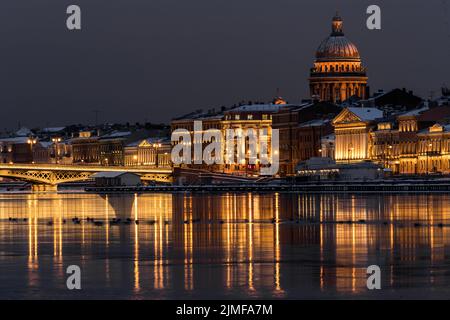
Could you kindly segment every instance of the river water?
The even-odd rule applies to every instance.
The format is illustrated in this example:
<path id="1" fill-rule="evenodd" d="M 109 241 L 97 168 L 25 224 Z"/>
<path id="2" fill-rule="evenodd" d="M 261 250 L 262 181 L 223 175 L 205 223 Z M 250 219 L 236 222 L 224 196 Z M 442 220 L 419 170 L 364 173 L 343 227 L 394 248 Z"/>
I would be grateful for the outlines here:
<path id="1" fill-rule="evenodd" d="M 81 193 L 39 194 L 21 194 L 7 193 L 0 196 L 0 298 L 29 299 L 214 299 L 291 299 L 306 298 L 319 299 L 342 298 L 450 298 L 450 195 L 442 194 L 416 195 L 318 195 L 267 193 L 182 194 L 102 195 Z M 81 268 L 81 290 L 68 290 L 66 268 L 75 264 Z M 381 270 L 381 290 L 367 290 L 367 268 L 377 264 Z M 115 218 L 121 218 L 120 223 L 107 223 Z M 71 221 L 75 217 L 82 221 L 78 224 Z M 86 218 L 96 219 L 97 226 Z"/>

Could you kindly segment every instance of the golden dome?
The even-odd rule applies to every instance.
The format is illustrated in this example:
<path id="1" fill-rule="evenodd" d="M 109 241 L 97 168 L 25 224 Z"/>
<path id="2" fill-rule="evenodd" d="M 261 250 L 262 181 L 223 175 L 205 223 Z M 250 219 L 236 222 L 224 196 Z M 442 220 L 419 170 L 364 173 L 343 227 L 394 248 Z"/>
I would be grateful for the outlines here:
<path id="1" fill-rule="evenodd" d="M 332 25 L 332 32 L 330 36 L 322 42 L 316 52 L 316 61 L 360 61 L 360 55 L 358 50 L 356 46 L 344 36 L 342 26 L 343 22 L 341 18 L 337 15 L 333 18 Z"/>

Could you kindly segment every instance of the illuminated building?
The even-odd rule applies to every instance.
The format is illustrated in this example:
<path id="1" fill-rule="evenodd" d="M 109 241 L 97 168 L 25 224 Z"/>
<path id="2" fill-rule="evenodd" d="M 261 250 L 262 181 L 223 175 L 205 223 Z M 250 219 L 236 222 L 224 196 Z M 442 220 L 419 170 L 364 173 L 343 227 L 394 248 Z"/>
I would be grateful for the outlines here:
<path id="1" fill-rule="evenodd" d="M 345 109 L 333 120 L 333 124 L 335 132 L 335 160 L 338 162 L 354 162 L 368 160 L 370 159 L 370 153 L 371 143 L 369 133 L 372 131 L 375 124 L 375 120 L 382 118 L 383 114 L 381 110 L 374 108 L 350 107 Z"/>
<path id="2" fill-rule="evenodd" d="M 153 139 L 149 138 L 149 139 L 138 140 L 138 141 L 131 143 L 124 147 L 124 162 L 125 166 L 141 166 L 162 167 L 166 167 L 170 168 L 171 164 L 171 144 L 170 140 L 166 139 Z"/>
<path id="3" fill-rule="evenodd" d="M 440 174 L 450 174 L 450 105 L 431 108 L 427 106 L 392 116 L 383 118 L 380 110 L 373 108 L 347 108 L 332 121 L 335 128 L 335 157 L 338 162 L 355 162 L 369 160 L 389 169 L 394 174 L 410 175 L 435 173 Z"/>
<path id="4" fill-rule="evenodd" d="M 321 156 L 322 152 L 321 142 L 322 138 L 332 133 L 333 129 L 331 122 L 332 118 L 342 111 L 342 108 L 334 104 L 326 102 L 309 102 L 299 105 L 287 105 L 280 109 L 280 111 L 273 115 L 272 125 L 273 129 L 279 130 L 279 139 L 280 157 L 279 155 L 280 168 L 279 172 L 280 176 L 295 175 L 295 166 L 300 162 L 315 157 Z"/>
<path id="5" fill-rule="evenodd" d="M 271 145 L 272 125 L 272 118 L 280 109 L 289 105 L 282 98 L 278 97 L 268 104 L 250 104 L 233 107 L 229 109 L 223 108 L 219 111 L 210 110 L 206 112 L 198 111 L 191 113 L 179 118 L 172 120 L 171 127 L 174 138 L 178 134 L 173 132 L 178 129 L 185 129 L 191 133 L 191 141 L 192 155 L 194 148 L 194 121 L 201 121 L 202 129 L 201 133 L 210 129 L 216 129 L 220 131 L 222 137 L 226 137 L 226 129 L 232 129 L 236 132 L 241 132 L 245 137 L 249 129 L 253 129 L 258 136 L 260 130 L 267 130 L 268 141 L 267 142 L 269 146 Z M 225 173 L 245 176 L 258 175 L 260 170 L 260 164 L 250 164 L 248 138 L 245 144 L 245 159 L 240 163 L 229 163 L 208 165 L 203 162 L 202 164 L 183 164 L 174 167 L 189 169 L 200 169 L 220 173 Z M 225 159 L 225 144 L 223 141 L 223 159 Z M 234 149 L 237 153 L 237 139 L 235 139 Z M 268 153 L 268 158 L 272 157 L 270 147 Z M 209 144 L 203 143 L 203 149 Z"/>
<path id="6" fill-rule="evenodd" d="M 272 126 L 272 114 L 278 112 L 281 106 L 285 106 L 285 104 L 280 104 L 286 101 L 279 101 L 272 104 L 258 104 L 241 106 L 225 112 L 223 121 L 222 122 L 222 131 L 225 133 L 228 128 L 236 131 L 240 131 L 246 137 L 249 129 L 253 129 L 257 136 L 258 142 L 260 138 L 260 130 L 266 130 L 268 138 L 268 146 L 271 146 Z M 249 148 L 248 141 L 246 141 L 245 151 L 246 157 L 242 163 L 228 164 L 224 164 L 224 173 L 257 174 L 260 169 L 260 164 L 249 164 Z M 234 148 L 237 154 L 237 139 L 235 139 L 235 144 Z M 271 152 L 270 147 L 268 151 L 270 157 Z"/>
<path id="7" fill-rule="evenodd" d="M 343 20 L 337 14 L 332 21 L 332 32 L 330 36 L 322 42 L 316 52 L 316 59 L 310 73 L 310 90 L 312 98 L 324 101 L 338 102 L 344 101 L 354 96 L 359 98 L 364 99 L 369 95 L 366 92 L 367 81 L 366 70 L 362 65 L 360 55 L 357 47 L 344 36 L 343 29 Z"/>
<path id="8" fill-rule="evenodd" d="M 31 163 L 33 160 L 34 147 L 38 141 L 34 139 L 31 141 L 29 137 L 24 137 L 20 136 L 18 137 L 4 138 L 0 139 L 0 163 Z"/>
<path id="9" fill-rule="evenodd" d="M 80 132 L 79 137 L 71 139 L 73 154 L 73 163 L 84 164 L 98 164 L 106 166 L 139 165 L 151 165 L 155 164 L 155 160 L 151 160 L 153 150 L 148 149 L 145 145 L 144 138 L 148 137 L 148 132 L 145 130 L 138 130 L 133 132 L 127 131 L 115 131 L 101 135 L 95 135 L 88 131 Z M 158 149 L 161 143 L 161 148 L 158 152 L 165 152 L 161 157 L 161 163 L 167 163 L 169 151 L 165 143 L 164 147 L 160 141 L 156 146 L 151 148 Z M 141 148 L 138 148 L 138 143 L 142 143 Z M 136 145 L 130 145 L 135 141 Z M 131 146 L 127 150 L 126 146 Z M 135 149 L 136 153 L 133 153 Z"/>

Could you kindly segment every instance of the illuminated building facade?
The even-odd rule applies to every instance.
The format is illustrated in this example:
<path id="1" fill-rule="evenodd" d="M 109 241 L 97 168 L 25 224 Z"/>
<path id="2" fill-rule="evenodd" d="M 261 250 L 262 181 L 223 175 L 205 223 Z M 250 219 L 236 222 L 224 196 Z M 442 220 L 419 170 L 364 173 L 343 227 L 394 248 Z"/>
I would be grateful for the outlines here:
<path id="1" fill-rule="evenodd" d="M 352 97 L 357 97 L 363 99 L 367 98 L 367 80 L 366 69 L 362 66 L 360 55 L 357 47 L 344 36 L 343 29 L 343 20 L 337 14 L 332 21 L 332 32 L 330 36 L 322 42 L 317 51 L 314 66 L 311 70 L 309 79 L 311 96 L 315 99 L 323 101 L 339 102 L 344 101 Z"/>
<path id="2" fill-rule="evenodd" d="M 194 139 L 194 121 L 201 121 L 202 127 L 202 133 L 207 130 L 212 129 L 218 129 L 221 133 L 222 137 L 226 137 L 226 129 L 232 129 L 246 136 L 249 129 L 253 129 L 259 138 L 259 130 L 266 130 L 268 139 L 268 156 L 271 157 L 271 152 L 270 148 L 272 132 L 272 117 L 282 108 L 288 106 L 284 100 L 278 97 L 272 103 L 266 104 L 250 104 L 238 106 L 228 109 L 223 109 L 217 112 L 211 110 L 207 112 L 197 111 L 176 119 L 171 122 L 171 128 L 172 132 L 178 129 L 185 129 L 191 133 L 191 141 L 192 155 L 194 155 L 194 147 L 193 143 Z M 225 173 L 246 176 L 258 175 L 261 167 L 257 159 L 256 164 L 250 164 L 248 139 L 246 139 L 245 148 L 245 160 L 240 163 L 229 163 L 208 165 L 203 162 L 202 164 L 182 164 L 176 167 L 191 169 L 201 169 L 219 173 Z M 224 153 L 222 158 L 225 159 L 225 144 L 223 140 L 222 149 Z M 235 141 L 234 151 L 237 152 L 237 138 Z M 208 144 L 210 143 L 203 143 L 203 150 Z M 176 132 L 172 135 L 176 138 Z M 177 144 L 179 142 L 174 142 L 173 145 Z"/>
<path id="3" fill-rule="evenodd" d="M 331 120 L 342 111 L 341 107 L 328 102 L 310 102 L 296 106 L 284 106 L 280 111 L 273 115 L 272 125 L 273 129 L 279 130 L 279 161 L 280 167 L 279 172 L 280 176 L 287 176 L 296 174 L 295 166 L 300 162 L 304 161 L 312 157 L 318 157 L 322 155 L 321 139 L 334 132 L 331 124 Z"/>
<path id="4" fill-rule="evenodd" d="M 271 153 L 270 149 L 272 133 L 272 114 L 278 112 L 281 106 L 286 106 L 282 104 L 259 104 L 242 106 L 232 109 L 224 113 L 224 118 L 222 122 L 222 132 L 225 133 L 227 129 L 231 129 L 237 132 L 242 132 L 243 136 L 248 136 L 248 130 L 252 128 L 257 136 L 257 141 L 260 141 L 260 130 L 265 130 L 268 138 L 267 142 L 269 147 L 268 150 L 269 158 Z M 249 153 L 250 147 L 247 139 L 245 147 L 245 159 L 241 163 L 229 164 L 225 164 L 223 172 L 228 173 L 240 173 L 244 175 L 250 174 L 253 175 L 258 174 L 261 165 L 258 160 L 256 164 L 250 164 Z M 238 153 L 237 139 L 235 139 L 235 144 L 234 149 L 236 152 L 236 158 Z M 258 147 L 257 145 L 257 152 L 259 153 Z"/>
<path id="5" fill-rule="evenodd" d="M 32 150 L 34 146 L 28 143 L 29 137 L 14 137 L 12 138 L 4 138 L 0 139 L 0 163 L 29 163 L 33 161 L 33 154 Z"/>
<path id="6" fill-rule="evenodd" d="M 110 133 L 102 135 L 95 135 L 88 131 L 80 132 L 79 136 L 71 140 L 73 156 L 73 163 L 78 164 L 88 164 L 109 166 L 138 165 L 145 165 L 155 163 L 152 159 L 152 150 L 146 147 L 145 142 L 143 142 L 144 138 L 148 137 L 148 132 L 144 130 L 134 132 L 126 131 L 114 131 Z M 161 144 L 161 151 L 168 153 L 167 144 L 163 146 L 160 141 L 155 148 L 158 149 Z M 164 157 L 161 157 L 161 163 L 166 163 L 168 158 L 166 154 Z M 144 144 L 139 149 L 137 144 L 132 146 L 133 142 Z M 130 144 L 130 148 L 125 148 Z M 135 149 L 137 153 L 133 153 Z"/>
<path id="7" fill-rule="evenodd" d="M 450 174 L 450 105 L 431 108 L 427 106 L 389 117 L 383 118 L 380 110 L 373 108 L 347 108 L 332 121 L 335 128 L 335 157 L 338 162 L 355 162 L 369 160 L 377 163 L 388 169 L 394 174 L 410 175 L 423 174 Z M 367 109 L 375 110 L 369 117 Z"/>
<path id="8" fill-rule="evenodd" d="M 335 132 L 335 160 L 338 162 L 355 162 L 367 160 L 370 160 L 371 148 L 370 132 L 372 131 L 375 124 L 375 120 L 382 118 L 383 114 L 381 110 L 374 108 L 350 107 L 345 109 L 333 120 L 333 124 Z"/>
<path id="9" fill-rule="evenodd" d="M 164 139 L 143 139 L 130 144 L 124 147 L 124 162 L 125 166 L 143 166 L 171 168 L 171 145 L 170 140 Z"/>
<path id="10" fill-rule="evenodd" d="M 399 115 L 390 121 L 384 121 L 379 123 L 376 131 L 371 132 L 373 144 L 371 160 L 379 162 L 385 167 L 391 169 L 394 174 L 404 174 L 408 175 L 436 173 L 439 174 L 450 174 L 450 127 L 448 124 L 450 120 L 450 105 L 431 108 L 425 107 L 407 112 Z"/>

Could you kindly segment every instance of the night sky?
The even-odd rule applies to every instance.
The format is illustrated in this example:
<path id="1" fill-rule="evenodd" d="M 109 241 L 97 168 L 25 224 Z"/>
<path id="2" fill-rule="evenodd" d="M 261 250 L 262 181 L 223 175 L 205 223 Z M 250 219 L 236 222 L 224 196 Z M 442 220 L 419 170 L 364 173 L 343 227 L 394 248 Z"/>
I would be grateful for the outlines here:
<path id="1" fill-rule="evenodd" d="M 18 124 L 29 127 L 66 125 L 76 123 L 94 124 L 94 110 L 100 110 L 99 118 L 100 122 L 169 122 L 171 118 L 194 110 L 232 105 L 243 100 L 269 101 L 276 93 L 276 88 L 280 88 L 282 95 L 293 104 L 308 96 L 308 74 L 314 58 L 314 54 L 321 41 L 329 35 L 331 19 L 337 9 L 344 20 L 344 33 L 358 47 L 368 71 L 370 90 L 401 88 L 405 87 L 426 98 L 434 90 L 435 97 L 444 83 L 450 86 L 450 0 L 412 0 L 380 1 L 350 0 L 342 1 L 320 0 L 72 0 L 0 0 L 0 130 L 17 128 Z M 74 32 L 66 29 L 66 7 L 71 4 L 79 4 L 82 10 L 82 30 Z M 366 7 L 371 4 L 379 4 L 382 10 L 382 31 L 371 31 L 366 28 Z"/>

